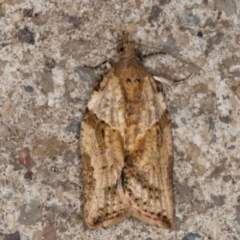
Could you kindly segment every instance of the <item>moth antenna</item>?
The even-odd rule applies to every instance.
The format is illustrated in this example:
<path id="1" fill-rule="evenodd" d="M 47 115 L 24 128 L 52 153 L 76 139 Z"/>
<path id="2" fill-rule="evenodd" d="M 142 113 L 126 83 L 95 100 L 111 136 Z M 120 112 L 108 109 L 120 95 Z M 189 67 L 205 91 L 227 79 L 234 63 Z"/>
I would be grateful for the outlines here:
<path id="1" fill-rule="evenodd" d="M 135 48 L 142 47 L 143 47 L 156 50 L 169 55 L 173 57 L 186 64 L 191 64 L 200 70 L 204 71 L 201 67 L 196 64 L 182 59 L 168 51 L 163 49 L 154 47 L 146 44 L 138 43 L 133 43 L 135 47 Z M 120 30 L 116 23 L 108 13 L 103 8 L 103 11 L 108 19 L 110 20 L 114 27 L 114 28 L 118 34 L 120 36 L 123 43 L 129 43 L 129 34 L 127 32 L 123 31 Z"/>
<path id="2" fill-rule="evenodd" d="M 201 67 L 196 64 L 183 59 L 178 57 L 179 56 L 177 56 L 166 50 L 159 48 L 148 45 L 147 44 L 135 43 L 135 45 L 134 43 L 135 47 L 143 47 L 156 50 L 162 53 L 168 54 L 169 55 L 173 57 L 186 64 L 191 64 L 204 72 L 204 71 Z"/>
<path id="3" fill-rule="evenodd" d="M 122 42 L 124 43 L 128 42 L 128 36 L 125 32 L 120 30 L 116 23 L 108 13 L 103 9 L 103 11 L 108 19 L 110 20 L 115 30 L 121 38 Z"/>

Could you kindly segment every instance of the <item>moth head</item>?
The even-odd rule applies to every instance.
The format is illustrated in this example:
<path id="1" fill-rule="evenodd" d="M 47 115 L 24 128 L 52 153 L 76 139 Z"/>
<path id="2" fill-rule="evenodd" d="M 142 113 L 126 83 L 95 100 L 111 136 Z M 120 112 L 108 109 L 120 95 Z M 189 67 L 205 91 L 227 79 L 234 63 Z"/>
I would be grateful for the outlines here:
<path id="1" fill-rule="evenodd" d="M 129 34 L 127 32 L 123 31 L 122 30 L 120 37 L 121 35 L 121 42 L 117 47 L 117 52 L 119 55 L 123 55 L 126 52 L 128 47 L 126 47 L 130 44 L 129 41 Z"/>
<path id="2" fill-rule="evenodd" d="M 117 47 L 117 53 L 124 58 L 134 57 L 134 58 L 139 55 L 138 47 L 139 44 L 136 44 L 130 41 L 129 38 L 129 34 L 125 32 L 122 32 L 121 37 L 121 42 Z"/>

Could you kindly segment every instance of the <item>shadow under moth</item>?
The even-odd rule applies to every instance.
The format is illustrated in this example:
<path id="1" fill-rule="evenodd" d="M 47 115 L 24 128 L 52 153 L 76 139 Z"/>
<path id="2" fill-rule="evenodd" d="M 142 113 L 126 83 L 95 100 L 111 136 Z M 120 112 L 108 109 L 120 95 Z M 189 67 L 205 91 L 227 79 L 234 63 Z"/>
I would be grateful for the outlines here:
<path id="1" fill-rule="evenodd" d="M 149 224 L 167 228 L 172 228 L 175 222 L 172 180 L 173 165 L 172 141 L 169 115 L 166 109 L 166 105 L 163 94 L 158 88 L 153 76 L 149 74 L 137 56 L 136 50 L 139 45 L 129 41 L 127 34 L 122 34 L 122 44 L 118 48 L 120 57 L 110 71 L 105 74 L 102 80 L 91 96 L 81 126 L 80 146 L 82 163 L 82 173 L 85 203 L 84 208 L 84 216 L 86 224 L 90 228 L 106 227 L 120 222 L 131 215 Z"/>

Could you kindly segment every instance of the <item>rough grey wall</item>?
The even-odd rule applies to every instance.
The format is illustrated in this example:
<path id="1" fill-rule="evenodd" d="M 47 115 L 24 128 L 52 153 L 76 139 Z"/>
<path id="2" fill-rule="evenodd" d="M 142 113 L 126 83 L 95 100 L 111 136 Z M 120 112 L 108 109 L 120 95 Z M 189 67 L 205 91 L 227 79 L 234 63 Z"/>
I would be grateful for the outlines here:
<path id="1" fill-rule="evenodd" d="M 240 29 L 239 0 L 215 0 L 175 1 L 165 0 L 101 1 L 71 0 L 67 1 L 1 0 L 0 8 L 0 167 L 0 237 L 7 239 L 56 239 L 62 240 L 71 239 L 95 240 L 108 239 L 141 239 L 145 240 L 172 239 L 192 240 L 197 239 L 235 240 L 240 239 L 240 195 L 239 191 L 240 169 Z M 167 49 L 174 57 L 167 55 L 153 55 L 143 60 L 146 66 L 152 73 L 176 80 L 194 73 L 187 81 L 164 87 L 172 122 L 175 161 L 174 170 L 174 183 L 177 225 L 172 231 L 149 226 L 134 219 L 129 219 L 118 225 L 105 229 L 91 231 L 86 228 L 82 215 L 83 197 L 80 173 L 81 165 L 78 143 L 80 121 L 91 93 L 105 71 L 110 68 L 108 64 L 95 69 L 85 67 L 95 66 L 106 60 L 113 62 L 117 59 L 116 47 L 119 39 L 114 25 L 105 14 L 107 11 L 120 30 L 127 30 L 135 41 L 155 47 Z M 19 160 L 19 151 L 28 148 L 35 164 L 24 163 L 34 174 L 26 174 L 27 170 Z M 154 52 L 157 50 L 144 48 L 143 53 Z"/>

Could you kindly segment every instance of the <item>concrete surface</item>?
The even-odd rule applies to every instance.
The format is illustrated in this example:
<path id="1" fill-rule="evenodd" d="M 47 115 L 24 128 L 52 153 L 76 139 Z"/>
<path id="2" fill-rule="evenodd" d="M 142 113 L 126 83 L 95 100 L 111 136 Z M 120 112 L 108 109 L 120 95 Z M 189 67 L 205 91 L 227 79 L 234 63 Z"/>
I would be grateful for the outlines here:
<path id="1" fill-rule="evenodd" d="M 67 1 L 1 0 L 0 5 L 0 73 L 1 77 L 0 94 L 0 238 L 10 240 L 41 240 L 65 239 L 101 240 L 105 239 L 128 240 L 138 239 L 149 240 L 177 239 L 188 240 L 240 240 L 240 234 L 240 80 L 240 2 L 236 0 L 217 0 L 175 1 L 165 0 L 101 1 L 71 0 Z M 82 215 L 83 197 L 82 193 L 81 166 L 78 143 L 80 122 L 91 93 L 109 66 L 105 64 L 96 69 L 88 68 L 98 65 L 104 61 L 114 62 L 117 58 L 116 47 L 119 41 L 119 37 L 113 24 L 106 15 L 106 11 L 120 29 L 130 33 L 134 41 L 158 48 L 165 48 L 172 55 L 162 55 L 156 54 L 143 59 L 150 72 L 175 80 L 186 78 L 189 74 L 195 73 L 190 79 L 170 86 L 163 86 L 172 120 L 172 128 L 174 147 L 174 185 L 177 223 L 173 231 L 150 226 L 131 218 L 115 226 L 106 229 L 88 230 L 84 223 Z M 143 53 L 156 52 L 156 50 L 143 48 Z"/>

